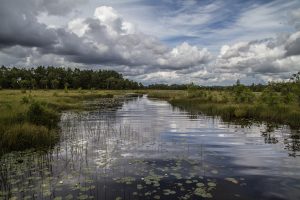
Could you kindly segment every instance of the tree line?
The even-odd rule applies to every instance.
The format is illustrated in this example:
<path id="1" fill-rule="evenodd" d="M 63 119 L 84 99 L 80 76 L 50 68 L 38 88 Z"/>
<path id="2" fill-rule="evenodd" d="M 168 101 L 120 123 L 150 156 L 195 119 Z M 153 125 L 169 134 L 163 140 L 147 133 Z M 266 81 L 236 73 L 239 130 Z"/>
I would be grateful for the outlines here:
<path id="1" fill-rule="evenodd" d="M 255 92 L 263 92 L 267 90 L 272 90 L 273 92 L 284 93 L 282 94 L 291 93 L 297 93 L 300 88 L 300 72 L 294 74 L 292 74 L 289 81 L 285 82 L 269 82 L 266 84 L 257 83 L 259 84 L 252 83 L 251 85 L 245 85 L 241 83 L 240 84 L 240 80 L 237 80 L 235 84 L 228 86 L 207 86 L 197 85 L 193 83 L 185 84 L 174 84 L 170 85 L 166 84 L 152 84 L 146 87 L 149 89 L 171 90 L 188 90 L 192 89 L 196 90 L 225 91 L 239 91 L 247 89 L 248 91 Z"/>
<path id="2" fill-rule="evenodd" d="M 64 89 L 68 88 L 75 89 L 81 88 L 82 89 L 149 89 L 172 90 L 188 90 L 192 88 L 194 89 L 218 91 L 238 91 L 237 94 L 241 93 L 241 91 L 262 92 L 268 90 L 281 93 L 285 95 L 293 93 L 298 95 L 300 88 L 300 72 L 292 75 L 290 82 L 271 82 L 267 84 L 253 84 L 248 86 L 241 84 L 239 79 L 236 84 L 231 86 L 204 86 L 196 85 L 192 83 L 188 84 L 174 84 L 170 85 L 166 84 L 153 84 L 146 86 L 142 84 L 125 78 L 119 73 L 113 70 L 84 70 L 59 67 L 48 67 L 40 66 L 36 68 L 17 68 L 15 67 L 11 68 L 3 66 L 0 69 L 0 88 L 11 89 Z"/>
<path id="3" fill-rule="evenodd" d="M 134 81 L 126 79 L 119 73 L 115 71 L 111 70 L 81 70 L 77 68 L 73 69 L 69 68 L 57 67 L 48 67 L 40 66 L 36 68 L 17 68 L 15 67 L 11 68 L 3 66 L 0 69 L 0 88 L 13 89 L 62 89 L 67 88 L 76 89 L 80 88 L 85 89 L 136 89 L 143 88 L 143 85 Z"/>

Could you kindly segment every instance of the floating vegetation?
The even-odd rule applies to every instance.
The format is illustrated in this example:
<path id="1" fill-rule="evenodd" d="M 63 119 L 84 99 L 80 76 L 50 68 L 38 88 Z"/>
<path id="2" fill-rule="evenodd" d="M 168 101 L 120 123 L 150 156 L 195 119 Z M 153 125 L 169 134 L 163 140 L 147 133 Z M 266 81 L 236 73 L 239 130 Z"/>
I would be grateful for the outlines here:
<path id="1" fill-rule="evenodd" d="M 204 198 L 212 198 L 212 197 L 211 193 L 208 192 L 205 187 L 199 187 L 195 189 L 194 193 L 196 196 L 200 196 Z"/>
<path id="2" fill-rule="evenodd" d="M 169 174 L 176 177 L 176 179 L 182 179 L 182 175 L 179 173 L 171 173 Z"/>
<path id="3" fill-rule="evenodd" d="M 168 189 L 164 189 L 163 192 L 164 195 L 172 195 L 176 194 L 176 191 Z"/>
<path id="4" fill-rule="evenodd" d="M 206 187 L 204 183 L 197 183 L 197 187 L 194 191 L 194 194 L 198 196 L 200 196 L 204 198 L 211 198 L 213 197 L 210 191 L 213 191 L 211 190 L 215 189 L 216 185 L 214 182 L 208 182 L 207 186 Z"/>
<path id="5" fill-rule="evenodd" d="M 140 183 L 139 185 L 138 183 L 137 188 L 139 190 L 143 189 L 143 187 Z"/>
<path id="6" fill-rule="evenodd" d="M 123 178 L 115 179 L 117 183 L 120 183 L 124 184 L 124 183 L 128 185 L 132 184 L 135 180 L 136 181 L 137 180 L 133 177 L 121 177 Z"/>
<path id="7" fill-rule="evenodd" d="M 225 180 L 235 184 L 238 184 L 239 183 L 238 180 L 234 179 L 236 178 L 227 177 L 229 178 L 225 178 Z"/>
<path id="8" fill-rule="evenodd" d="M 159 186 L 159 182 L 163 177 L 163 176 L 156 174 L 152 171 L 150 171 L 148 176 L 145 177 L 144 180 L 147 185 L 153 184 L 153 185 L 157 187 Z"/>
<path id="9" fill-rule="evenodd" d="M 66 196 L 63 198 L 67 200 L 72 200 L 74 198 L 72 194 L 70 194 Z"/>

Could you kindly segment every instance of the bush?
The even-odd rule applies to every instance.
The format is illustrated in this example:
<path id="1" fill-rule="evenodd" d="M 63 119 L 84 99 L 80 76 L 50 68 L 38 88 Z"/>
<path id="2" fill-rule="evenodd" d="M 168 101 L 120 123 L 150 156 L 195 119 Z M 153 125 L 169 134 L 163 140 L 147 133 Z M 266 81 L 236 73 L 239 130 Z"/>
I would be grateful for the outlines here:
<path id="1" fill-rule="evenodd" d="M 240 103 L 252 103 L 254 101 L 255 97 L 255 96 L 251 90 L 243 85 L 237 85 L 239 86 L 235 86 L 234 91 L 234 96 L 235 102 Z"/>
<path id="2" fill-rule="evenodd" d="M 284 95 L 283 96 L 283 101 L 286 105 L 287 104 L 294 102 L 296 100 L 296 96 L 292 93 L 290 92 Z"/>
<path id="3" fill-rule="evenodd" d="M 3 134 L 0 142 L 0 146 L 2 150 L 21 150 L 26 148 L 30 148 L 43 147 L 54 145 L 58 138 L 58 136 L 57 132 L 49 130 L 44 126 L 38 126 L 33 124 L 27 123 L 23 123 L 25 124 L 16 124 L 11 127 L 6 131 Z"/>
<path id="4" fill-rule="evenodd" d="M 234 112 L 235 117 L 239 118 L 243 118 L 247 117 L 247 108 L 243 107 L 237 107 Z"/>
<path id="5" fill-rule="evenodd" d="M 280 102 L 280 100 L 279 95 L 270 88 L 268 88 L 264 90 L 261 96 L 261 98 L 262 102 L 268 105 L 269 106 L 275 106 L 279 104 Z"/>
<path id="6" fill-rule="evenodd" d="M 66 83 L 64 85 L 64 92 L 67 93 L 68 93 L 68 89 L 69 85 L 70 84 Z"/>
<path id="7" fill-rule="evenodd" d="M 24 104 L 28 104 L 29 102 L 29 98 L 25 96 L 23 98 L 22 96 L 21 103 Z"/>
<path id="8" fill-rule="evenodd" d="M 196 90 L 189 89 L 188 92 L 188 98 L 198 98 L 196 97 L 200 98 L 199 97 L 201 98 L 205 96 L 205 92 L 203 90 L 199 90 L 195 89 Z"/>
<path id="9" fill-rule="evenodd" d="M 39 125 L 43 125 L 49 127 L 49 128 L 54 127 L 55 127 L 57 123 L 59 120 L 59 115 L 55 112 L 49 110 L 44 107 L 41 103 L 37 102 L 33 102 L 29 107 L 27 114 L 28 121 L 34 124 Z"/>

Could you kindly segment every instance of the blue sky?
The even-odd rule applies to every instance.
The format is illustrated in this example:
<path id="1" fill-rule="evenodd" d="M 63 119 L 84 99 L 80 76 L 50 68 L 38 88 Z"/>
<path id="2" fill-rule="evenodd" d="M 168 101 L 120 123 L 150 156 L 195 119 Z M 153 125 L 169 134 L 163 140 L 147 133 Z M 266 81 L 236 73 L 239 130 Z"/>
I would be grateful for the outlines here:
<path id="1" fill-rule="evenodd" d="M 300 1 L 296 0 L 226 0 L 221 1 L 205 0 L 124 0 L 120 1 L 106 0 L 55 0 L 51 1 L 41 0 L 29 0 L 25 3 L 21 0 L 3 0 L 2 11 L 0 38 L 0 60 L 1 64 L 13 66 L 30 66 L 43 65 L 66 66 L 99 69 L 113 69 L 122 73 L 127 77 L 147 84 L 154 83 L 186 83 L 192 81 L 199 84 L 208 85 L 231 85 L 238 79 L 247 84 L 254 82 L 263 83 L 270 81 L 287 80 L 292 73 L 299 71 L 300 51 Z M 22 35 L 22 40 L 15 34 Z M 24 28 L 25 23 L 30 25 Z"/>

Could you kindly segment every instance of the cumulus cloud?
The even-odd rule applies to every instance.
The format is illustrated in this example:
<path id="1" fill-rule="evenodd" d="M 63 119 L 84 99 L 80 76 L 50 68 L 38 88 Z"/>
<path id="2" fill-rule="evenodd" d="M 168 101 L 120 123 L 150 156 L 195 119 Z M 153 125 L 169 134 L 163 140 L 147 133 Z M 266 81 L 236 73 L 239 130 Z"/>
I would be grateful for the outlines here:
<path id="1" fill-rule="evenodd" d="M 115 64 L 123 64 L 131 66 L 136 66 L 147 65 L 151 67 L 157 67 L 173 69 L 180 69 L 197 65 L 209 62 L 211 58 L 211 56 L 207 49 L 201 49 L 195 46 L 192 46 L 187 43 L 184 43 L 171 49 L 162 43 L 156 38 L 140 32 L 134 25 L 124 19 L 111 7 L 102 6 L 95 9 L 94 18 L 89 18 L 85 20 L 80 19 L 76 19 L 70 22 L 68 26 L 70 31 L 81 37 L 84 42 L 88 42 L 95 45 L 100 52 L 99 53 L 97 62 L 101 62 L 101 58 L 112 58 L 105 61 Z"/>
<path id="2" fill-rule="evenodd" d="M 285 44 L 286 56 L 300 55 L 300 31 L 295 33 L 294 33 L 289 36 Z"/>
<path id="3" fill-rule="evenodd" d="M 274 39 L 267 39 L 258 41 L 242 42 L 237 43 L 232 45 L 224 45 L 221 49 L 218 58 L 216 59 L 215 66 L 220 70 L 226 72 L 230 72 L 256 73 L 270 73 L 291 72 L 297 70 L 298 66 L 298 61 L 300 57 L 300 32 L 297 32 L 283 37 L 278 37 Z"/>
<path id="4" fill-rule="evenodd" d="M 57 42 L 57 37 L 55 29 L 48 28 L 47 25 L 38 22 L 37 17 L 40 13 L 45 13 L 59 15 L 64 15 L 68 13 L 77 5 L 86 1 L 82 0 L 66 0 L 62 1 L 58 0 L 28 0 L 24 1 L 10 0 L 2 0 L 0 8 L 0 22 L 1 26 L 0 31 L 0 48 L 16 45 L 24 46 L 29 47 L 43 47 L 48 46 Z"/>
<path id="5" fill-rule="evenodd" d="M 96 7 L 88 16 L 78 16 L 74 14 L 77 6 L 86 3 L 86 0 L 29 0 L 25 1 L 9 0 L 2 0 L 0 10 L 0 64 L 24 66 L 44 65 L 83 66 L 91 67 L 96 65 L 105 69 L 114 69 L 128 77 L 144 82 L 151 83 L 155 82 L 184 83 L 191 81 L 201 84 L 230 84 L 240 77 L 249 83 L 262 81 L 286 79 L 292 72 L 299 70 L 300 56 L 300 46 L 299 15 L 296 9 L 290 12 L 287 22 L 295 28 L 294 33 L 283 33 L 275 38 L 269 38 L 261 40 L 251 40 L 258 33 L 250 31 L 264 28 L 268 30 L 260 35 L 263 39 L 271 31 L 276 32 L 274 28 L 278 29 L 284 25 L 277 22 L 284 14 L 277 15 L 277 11 L 285 7 L 289 9 L 295 5 L 295 1 L 285 4 L 273 2 L 262 6 L 256 5 L 247 11 L 242 9 L 239 18 L 232 20 L 228 18 L 228 23 L 222 30 L 219 26 L 217 32 L 221 38 L 233 32 L 234 37 L 237 32 L 252 36 L 228 41 L 232 44 L 222 46 L 219 51 L 212 55 L 209 50 L 201 46 L 192 45 L 186 42 L 181 43 L 177 42 L 171 47 L 156 37 L 149 34 L 152 25 L 142 31 L 135 24 L 131 23 L 124 18 L 113 8 L 109 6 Z M 185 3 L 181 10 L 172 12 L 170 16 L 163 17 L 163 21 L 184 30 L 193 32 L 192 36 L 196 36 L 204 41 L 199 43 L 209 45 L 219 38 L 209 32 L 201 35 L 201 31 L 209 30 L 219 23 L 223 16 L 222 12 L 225 4 L 220 2 L 202 7 L 195 4 Z M 50 16 L 56 19 L 72 19 L 58 26 L 47 24 L 47 20 Z M 199 19 L 202 15 L 208 18 Z M 162 35 L 165 30 L 160 29 Z M 247 42 L 233 42 L 238 40 Z M 44 20 L 39 20 L 42 15 Z"/>
<path id="6" fill-rule="evenodd" d="M 36 14 L 39 12 L 47 12 L 51 14 L 60 14 L 53 11 L 55 6 L 53 3 L 46 3 L 46 1 L 31 0 L 37 9 L 33 11 L 32 8 L 17 6 L 19 12 L 10 12 L 8 8 L 14 6 L 14 1 L 6 1 L 0 12 L 3 11 L 5 17 L 1 21 L 3 25 L 0 31 L 0 45 L 4 48 L 9 48 L 13 46 L 28 47 L 36 48 L 34 52 L 38 52 L 41 56 L 50 54 L 60 56 L 66 61 L 81 64 L 100 64 L 136 66 L 147 66 L 151 68 L 182 69 L 210 62 L 211 56 L 207 49 L 204 49 L 184 43 L 172 49 L 162 43 L 156 38 L 140 32 L 133 24 L 123 19 L 112 7 L 103 6 L 95 8 L 94 17 L 84 18 L 77 18 L 69 22 L 66 28 L 49 28 L 44 24 L 37 21 Z M 30 60 L 36 55 L 32 54 Z"/>

